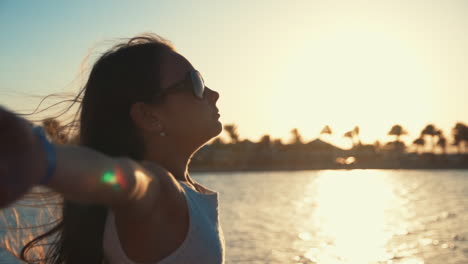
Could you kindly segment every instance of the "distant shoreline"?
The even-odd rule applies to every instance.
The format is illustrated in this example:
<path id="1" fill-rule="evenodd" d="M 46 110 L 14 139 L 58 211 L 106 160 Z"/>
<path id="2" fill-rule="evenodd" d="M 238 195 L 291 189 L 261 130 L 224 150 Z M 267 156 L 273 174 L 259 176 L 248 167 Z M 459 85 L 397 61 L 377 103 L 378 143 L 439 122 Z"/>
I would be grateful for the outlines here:
<path id="1" fill-rule="evenodd" d="M 389 166 L 383 167 L 377 166 L 373 167 L 355 166 L 329 167 L 322 167 L 306 166 L 300 167 L 297 166 L 293 167 L 247 167 L 243 168 L 235 167 L 227 167 L 223 168 L 217 167 L 198 167 L 190 168 L 190 172 L 250 172 L 273 171 L 296 171 L 309 170 L 313 171 L 324 170 L 352 170 L 356 169 L 363 170 L 426 170 L 430 171 L 435 170 L 468 170 L 468 166 L 452 167 L 445 167 L 441 166 L 435 167 L 420 166 L 422 167 L 414 166 Z"/>

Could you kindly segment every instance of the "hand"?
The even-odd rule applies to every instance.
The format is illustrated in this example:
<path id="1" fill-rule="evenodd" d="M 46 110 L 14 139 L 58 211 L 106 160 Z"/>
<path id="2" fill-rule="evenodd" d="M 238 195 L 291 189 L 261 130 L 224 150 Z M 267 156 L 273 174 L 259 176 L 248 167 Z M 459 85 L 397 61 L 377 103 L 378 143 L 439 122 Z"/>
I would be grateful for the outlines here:
<path id="1" fill-rule="evenodd" d="M 0 106 L 0 208 L 5 207 L 16 200 L 26 193 L 32 186 L 39 183 L 42 177 L 44 177 L 46 170 L 46 163 L 45 152 L 42 146 L 42 143 L 37 136 L 33 133 L 31 124 L 24 119 L 5 109 Z"/>

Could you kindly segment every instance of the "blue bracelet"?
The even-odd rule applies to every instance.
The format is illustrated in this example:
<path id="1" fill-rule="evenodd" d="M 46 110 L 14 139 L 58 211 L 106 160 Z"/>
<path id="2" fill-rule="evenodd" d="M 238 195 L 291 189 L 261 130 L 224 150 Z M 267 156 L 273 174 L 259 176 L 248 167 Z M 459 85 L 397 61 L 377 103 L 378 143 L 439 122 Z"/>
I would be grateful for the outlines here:
<path id="1" fill-rule="evenodd" d="M 40 182 L 41 185 L 45 185 L 49 182 L 53 175 L 55 171 L 56 165 L 56 159 L 55 148 L 53 144 L 49 142 L 46 136 L 42 127 L 38 126 L 37 126 L 33 128 L 33 131 L 39 138 L 43 144 L 46 154 L 47 166 L 46 175 Z"/>

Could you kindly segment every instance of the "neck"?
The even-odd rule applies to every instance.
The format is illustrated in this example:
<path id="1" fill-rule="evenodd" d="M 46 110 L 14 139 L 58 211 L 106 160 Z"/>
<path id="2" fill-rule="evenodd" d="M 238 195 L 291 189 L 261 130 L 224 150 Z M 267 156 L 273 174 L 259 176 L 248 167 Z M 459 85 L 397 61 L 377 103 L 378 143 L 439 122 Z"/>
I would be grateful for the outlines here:
<path id="1" fill-rule="evenodd" d="M 171 173 L 177 180 L 182 181 L 191 182 L 191 180 L 188 171 L 188 167 L 191 157 L 193 153 L 189 151 L 182 151 L 176 147 L 172 146 L 167 146 L 159 145 L 159 146 L 148 149 L 147 153 L 144 159 L 147 160 L 152 161 L 163 167 Z"/>

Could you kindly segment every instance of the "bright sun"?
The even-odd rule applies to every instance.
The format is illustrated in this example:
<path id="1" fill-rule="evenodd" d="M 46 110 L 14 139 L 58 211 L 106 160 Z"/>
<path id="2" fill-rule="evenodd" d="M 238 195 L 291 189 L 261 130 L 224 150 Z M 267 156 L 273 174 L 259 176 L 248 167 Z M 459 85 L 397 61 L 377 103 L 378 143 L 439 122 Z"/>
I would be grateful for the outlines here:
<path id="1" fill-rule="evenodd" d="M 271 110 L 279 105 L 283 105 L 274 117 L 285 121 L 288 126 L 301 126 L 306 134 L 317 134 L 323 125 L 329 124 L 338 131 L 350 130 L 356 125 L 360 125 L 364 138 L 374 139 L 383 137 L 392 124 L 401 122 L 419 129 L 421 117 L 426 116 L 430 109 L 415 106 L 421 100 L 430 100 L 428 91 L 431 87 L 426 67 L 409 44 L 387 33 L 356 31 L 332 32 L 325 37 L 306 41 L 301 49 L 296 51 L 289 61 L 284 65 L 283 78 L 279 80 L 271 101 Z M 404 120 L 394 120 L 395 116 L 404 116 Z M 335 140 L 344 140 L 340 132 Z M 284 121 L 277 126 L 284 129 Z M 304 124 L 303 120 L 311 120 Z"/>

